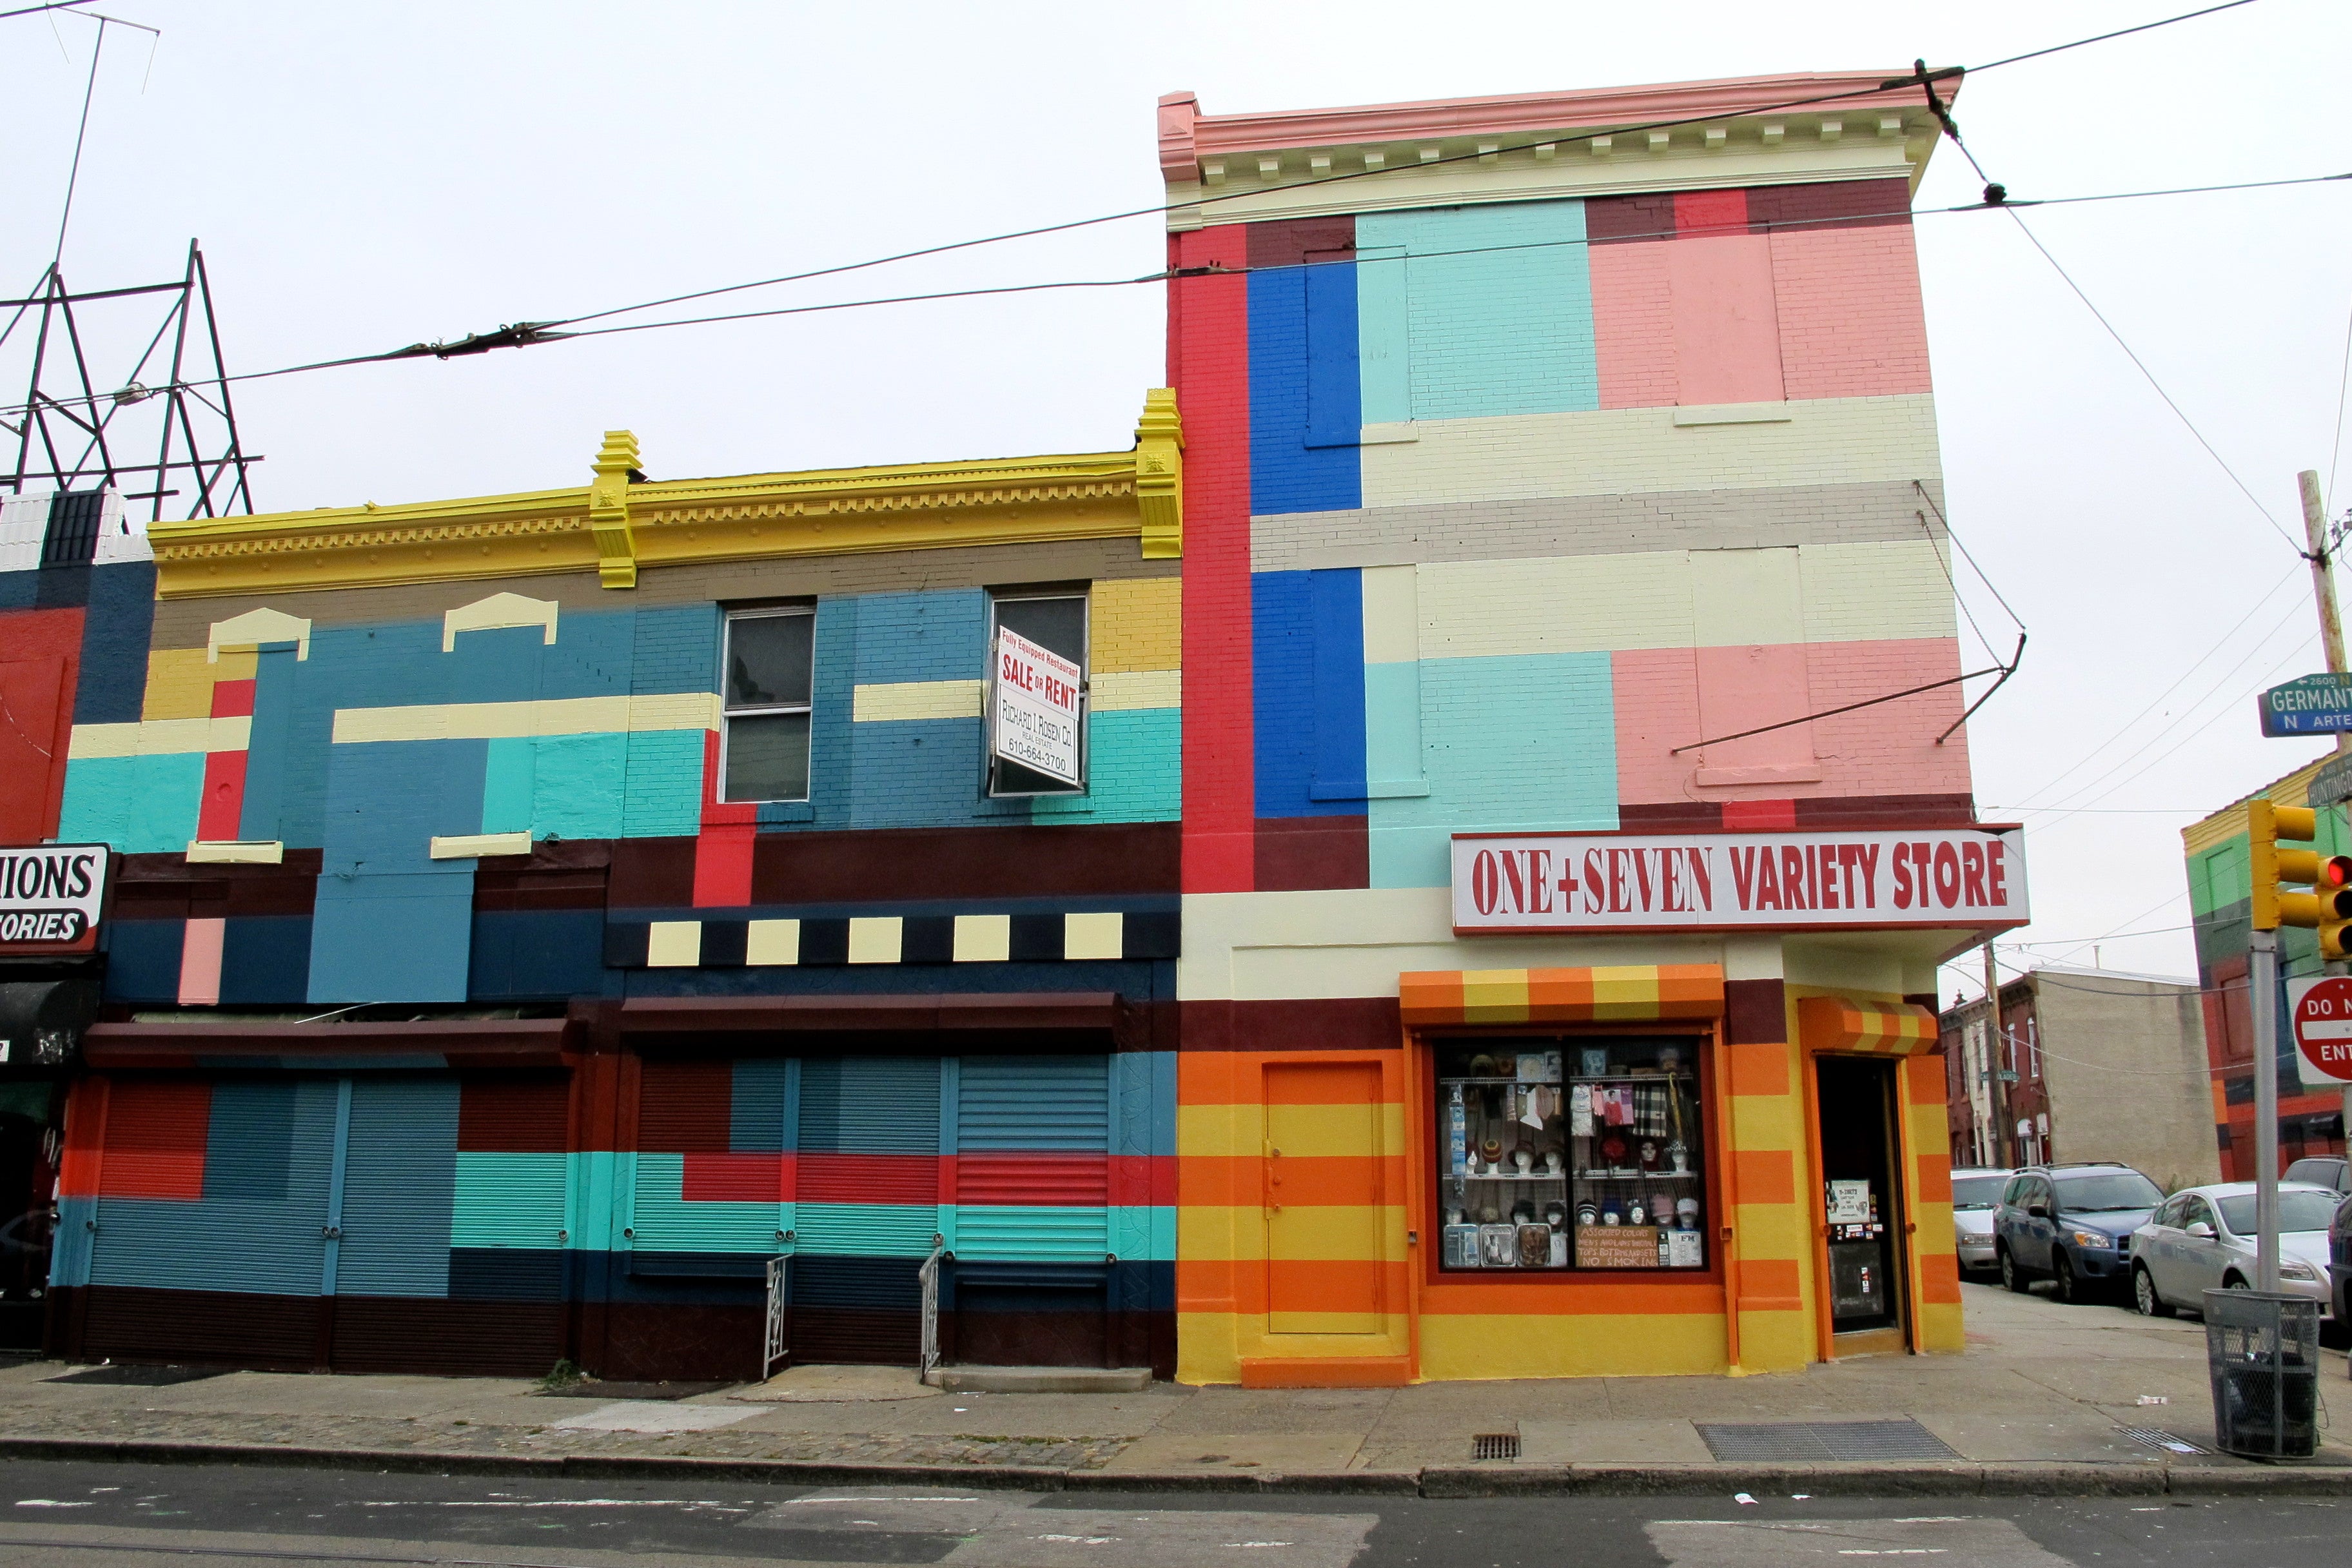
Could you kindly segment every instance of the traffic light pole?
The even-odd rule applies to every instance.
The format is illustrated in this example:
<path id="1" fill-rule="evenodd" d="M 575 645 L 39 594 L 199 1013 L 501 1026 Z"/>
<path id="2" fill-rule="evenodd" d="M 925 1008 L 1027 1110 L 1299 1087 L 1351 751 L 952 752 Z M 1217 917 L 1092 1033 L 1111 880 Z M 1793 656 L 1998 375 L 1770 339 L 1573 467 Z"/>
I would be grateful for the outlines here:
<path id="1" fill-rule="evenodd" d="M 2275 930 L 2256 930 L 2250 934 L 2249 999 L 2253 1026 L 2255 1107 L 2254 1111 L 2257 1242 L 2257 1290 L 2274 1293 L 2279 1289 L 2278 1122 L 2278 936 Z"/>

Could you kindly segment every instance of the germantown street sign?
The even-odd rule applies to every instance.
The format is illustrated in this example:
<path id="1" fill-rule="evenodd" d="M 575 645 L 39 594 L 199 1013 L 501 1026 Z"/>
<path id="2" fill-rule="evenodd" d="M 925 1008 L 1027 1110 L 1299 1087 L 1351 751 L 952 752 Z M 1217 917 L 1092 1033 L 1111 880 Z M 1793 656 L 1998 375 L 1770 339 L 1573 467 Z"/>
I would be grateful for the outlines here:
<path id="1" fill-rule="evenodd" d="M 2263 736 L 2287 737 L 2352 731 L 2352 674 L 2324 673 L 2308 675 L 2266 690 L 2258 700 Z"/>

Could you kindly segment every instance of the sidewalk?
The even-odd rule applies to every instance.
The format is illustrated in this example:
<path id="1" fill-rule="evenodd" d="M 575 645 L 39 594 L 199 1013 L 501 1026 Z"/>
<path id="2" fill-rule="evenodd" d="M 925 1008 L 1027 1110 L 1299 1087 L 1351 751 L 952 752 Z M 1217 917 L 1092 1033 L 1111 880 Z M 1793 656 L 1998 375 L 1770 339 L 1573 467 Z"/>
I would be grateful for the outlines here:
<path id="1" fill-rule="evenodd" d="M 1463 1496 L 1535 1491 L 2066 1493 L 2307 1490 L 2352 1493 L 2352 1426 L 2309 1464 L 2274 1467 L 2162 1447 L 2163 1433 L 2206 1449 L 2213 1440 L 2201 1324 L 2143 1320 L 2114 1306 L 2072 1307 L 1968 1285 L 1969 1348 L 1961 1357 L 1874 1357 L 1769 1376 L 1429 1384 L 1402 1389 L 1279 1391 L 1171 1387 L 1104 1394 L 940 1394 L 898 1369 L 798 1369 L 772 1384 L 716 1390 L 679 1399 L 608 1399 L 592 1385 L 561 1397 L 516 1380 L 234 1373 L 153 1387 L 49 1382 L 68 1369 L 41 1362 L 0 1371 L 0 1454 L 613 1475 L 715 1470 L 776 1480 L 925 1479 L 1037 1489 L 1371 1490 Z M 1849 1459 L 1717 1459 L 1700 1423 L 1908 1421 L 1949 1448 L 1950 1456 Z M 2352 1417 L 2345 1355 L 2328 1352 L 2321 1377 L 2324 1404 Z M 1517 1436 L 1518 1459 L 1474 1462 L 1474 1436 Z"/>

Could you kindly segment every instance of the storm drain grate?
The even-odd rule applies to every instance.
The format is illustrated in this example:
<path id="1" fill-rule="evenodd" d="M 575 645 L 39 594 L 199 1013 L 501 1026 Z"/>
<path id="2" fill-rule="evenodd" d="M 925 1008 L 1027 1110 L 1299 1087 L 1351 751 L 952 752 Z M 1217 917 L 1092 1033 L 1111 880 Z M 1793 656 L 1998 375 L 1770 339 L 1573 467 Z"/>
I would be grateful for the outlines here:
<path id="1" fill-rule="evenodd" d="M 1520 1456 L 1520 1436 L 1516 1433 L 1475 1435 L 1473 1438 L 1473 1460 L 1517 1460 Z"/>
<path id="2" fill-rule="evenodd" d="M 2121 1426 L 2116 1429 L 2123 1436 L 2137 1443 L 2178 1454 L 2202 1455 L 2211 1451 L 2165 1430 L 2128 1426 Z"/>
<path id="3" fill-rule="evenodd" d="M 1915 1421 L 1906 1420 L 1807 1423 L 1694 1424 L 1716 1458 L 1731 1461 L 1812 1460 L 1958 1459 L 1959 1454 Z"/>

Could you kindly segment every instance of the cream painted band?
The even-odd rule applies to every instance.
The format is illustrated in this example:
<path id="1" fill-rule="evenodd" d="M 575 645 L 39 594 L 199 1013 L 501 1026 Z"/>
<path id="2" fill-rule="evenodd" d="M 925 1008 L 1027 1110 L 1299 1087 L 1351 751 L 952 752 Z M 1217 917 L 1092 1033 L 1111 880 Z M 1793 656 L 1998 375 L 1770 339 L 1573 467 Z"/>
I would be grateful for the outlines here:
<path id="1" fill-rule="evenodd" d="M 1919 516 L 1934 514 L 1907 480 L 1858 484 L 1831 484 L 1600 496 L 1550 497 L 1258 516 L 1251 520 L 1253 572 L 1403 565 L 1438 562 L 1622 553 L 1684 549 L 1865 542 L 1926 538 Z M 1941 505 L 1940 489 L 1932 472 L 1917 476 Z"/>
<path id="2" fill-rule="evenodd" d="M 1722 552 L 1686 551 L 1428 564 L 1418 570 L 1419 658 L 1429 659 L 1659 648 L 1939 638 L 1957 636 L 1952 598 L 1938 546 L 1923 538 L 1916 541 Z"/>
<path id="3" fill-rule="evenodd" d="M 512 593 L 500 593 L 446 612 L 443 618 L 442 651 L 454 652 L 456 636 L 462 631 L 537 626 L 543 630 L 542 645 L 556 643 L 559 609 L 556 601 L 537 599 Z"/>
<path id="4" fill-rule="evenodd" d="M 71 731 L 68 749 L 69 760 L 247 751 L 251 723 L 250 716 L 232 717 L 160 720 L 106 724 L 77 724 Z"/>
<path id="5" fill-rule="evenodd" d="M 1764 124 L 1790 121 L 1786 114 L 1737 121 L 1739 141 L 1708 150 L 1696 127 L 1676 129 L 1662 152 L 1651 153 L 1645 136 L 1618 136 L 1606 155 L 1596 156 L 1584 142 L 1569 142 L 1558 157 L 1539 160 L 1531 150 L 1505 153 L 1493 165 L 1470 158 L 1423 167 L 1392 164 L 1375 174 L 1319 184 L 1300 183 L 1306 171 L 1295 153 L 1271 181 L 1257 179 L 1255 155 L 1214 159 L 1222 172 L 1217 184 L 1170 183 L 1168 220 L 1171 232 L 1236 223 L 1413 208 L 1754 185 L 1881 179 L 1911 180 L 1934 146 L 1936 124 L 1919 113 L 1920 126 L 1900 137 L 1822 140 L 1816 125 L 1790 131 L 1776 146 L 1764 141 Z M 1541 140 L 1533 132 L 1508 139 L 1515 150 Z"/>
<path id="6" fill-rule="evenodd" d="M 207 642 L 207 661 L 216 662 L 223 649 L 253 647 L 267 644 L 294 642 L 299 661 L 308 659 L 312 622 L 264 605 L 210 626 Z"/>
<path id="7" fill-rule="evenodd" d="M 283 841 L 213 841 L 193 840 L 187 844 L 184 859 L 189 864 L 283 864 Z"/>
<path id="8" fill-rule="evenodd" d="M 506 833 L 457 836 L 433 836 L 430 840 L 429 856 L 436 860 L 501 856 L 528 855 L 531 852 L 531 836 L 528 829 Z"/>
<path id="9" fill-rule="evenodd" d="M 1790 403 L 1785 423 L 1677 427 L 1668 406 L 1417 421 L 1417 441 L 1361 449 L 1362 500 L 1367 508 L 1550 496 L 1581 496 L 1930 479 L 1941 473 L 1931 396 L 1926 393 Z"/>
<path id="10" fill-rule="evenodd" d="M 853 689 L 853 719 L 857 722 L 978 719 L 983 711 L 983 682 L 977 680 L 861 684 Z M 1181 706 L 1181 675 L 1172 670 L 1101 672 L 1088 681 L 1089 705 L 1096 712 L 1171 708 Z"/>
<path id="11" fill-rule="evenodd" d="M 719 721 L 719 698 L 710 692 L 641 696 L 553 699 L 502 703 L 457 704 L 336 710 L 332 735 L 335 743 L 350 743 L 464 739 L 503 739 L 575 734 L 716 729 Z"/>

